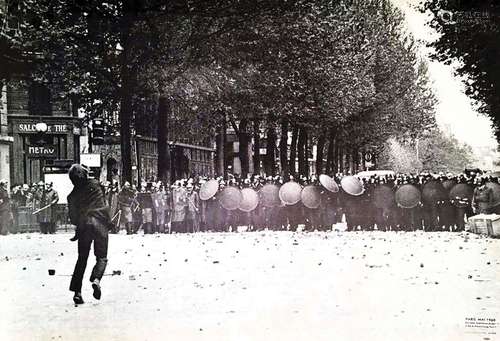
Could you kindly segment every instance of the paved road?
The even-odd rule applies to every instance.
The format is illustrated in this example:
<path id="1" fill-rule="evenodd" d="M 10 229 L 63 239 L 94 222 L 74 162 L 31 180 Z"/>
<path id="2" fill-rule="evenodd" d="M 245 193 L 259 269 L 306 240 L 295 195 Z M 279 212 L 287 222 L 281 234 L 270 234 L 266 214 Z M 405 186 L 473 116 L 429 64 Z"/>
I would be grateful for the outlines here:
<path id="1" fill-rule="evenodd" d="M 42 235 L 36 234 L 8 235 L 0 239 L 0 340 L 188 340 L 483 340 L 500 338 L 500 327 L 492 324 L 487 335 L 486 329 L 466 326 L 466 318 L 476 318 L 475 325 L 482 323 L 479 318 L 500 320 L 500 241 L 462 233 L 329 232 L 325 233 L 252 232 L 227 234 L 208 233 L 172 235 L 110 235 L 108 275 L 119 269 L 122 274 L 103 278 L 103 296 L 100 302 L 92 299 L 90 283 L 85 282 L 83 296 L 86 304 L 74 308 L 68 286 L 76 255 L 76 244 L 69 242 L 70 234 Z M 48 276 L 48 269 L 56 269 L 56 276 Z"/>

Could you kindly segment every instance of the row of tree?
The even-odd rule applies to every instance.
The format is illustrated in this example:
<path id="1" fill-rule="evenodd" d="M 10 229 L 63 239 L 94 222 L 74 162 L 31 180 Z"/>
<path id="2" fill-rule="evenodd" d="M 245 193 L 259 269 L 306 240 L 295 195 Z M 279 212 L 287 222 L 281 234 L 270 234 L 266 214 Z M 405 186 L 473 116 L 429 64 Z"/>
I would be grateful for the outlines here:
<path id="1" fill-rule="evenodd" d="M 334 172 L 342 169 L 346 159 L 355 165 L 361 164 L 363 153 L 380 154 L 389 138 L 416 142 L 423 130 L 435 126 L 434 113 L 435 99 L 429 87 L 426 64 L 418 58 L 414 41 L 405 31 L 403 15 L 387 0 L 306 0 L 286 1 L 224 0 L 212 1 L 112 0 L 98 3 L 88 0 L 55 1 L 51 0 L 6 1 L 19 20 L 20 35 L 10 45 L 30 66 L 29 73 L 37 81 L 61 86 L 87 114 L 86 119 L 101 117 L 120 131 L 123 180 L 131 178 L 131 139 L 133 132 L 158 137 L 158 175 L 167 180 L 170 166 L 167 143 L 171 131 L 182 131 L 183 135 L 201 138 L 217 134 L 222 137 L 218 142 L 219 154 L 223 154 L 225 129 L 232 125 L 238 136 L 243 177 L 249 170 L 249 145 L 252 140 L 256 151 L 265 146 L 264 171 L 270 174 L 276 171 L 277 149 L 283 174 L 309 174 L 307 158 L 313 145 L 317 146 L 316 172 Z M 254 153 L 253 165 L 260 166 L 260 153 Z M 266 140 L 261 142 L 262 132 Z"/>

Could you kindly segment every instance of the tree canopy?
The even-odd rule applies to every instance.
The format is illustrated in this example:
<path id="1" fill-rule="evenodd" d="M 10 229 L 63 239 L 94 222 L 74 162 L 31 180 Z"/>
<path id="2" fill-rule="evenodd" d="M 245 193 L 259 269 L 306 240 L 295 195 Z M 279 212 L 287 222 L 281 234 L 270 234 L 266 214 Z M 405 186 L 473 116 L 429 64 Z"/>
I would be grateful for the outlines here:
<path id="1" fill-rule="evenodd" d="M 492 119 L 497 141 L 500 141 L 500 34 L 500 2 L 493 0 L 425 0 L 421 7 L 422 11 L 431 13 L 431 19 L 428 24 L 437 31 L 439 35 L 438 39 L 430 44 L 434 51 L 433 58 L 448 65 L 453 63 L 457 65 L 456 74 L 462 77 L 465 86 L 466 94 L 478 104 L 479 111 Z"/>
<path id="2" fill-rule="evenodd" d="M 261 132 L 266 134 L 267 172 L 275 172 L 275 144 L 280 138 L 280 160 L 282 168 L 293 163 L 297 152 L 300 174 L 308 171 L 307 159 L 313 144 L 317 146 L 319 160 L 316 171 L 337 172 L 346 158 L 355 159 L 360 151 L 380 152 L 388 138 L 416 139 L 425 126 L 434 125 L 434 97 L 429 88 L 425 63 L 418 58 L 412 37 L 405 31 L 403 16 L 388 0 L 206 1 L 114 0 L 98 3 L 83 0 L 75 1 L 24 0 L 19 3 L 21 38 L 12 44 L 32 63 L 31 76 L 39 82 L 61 85 L 85 110 L 87 120 L 99 116 L 120 130 L 123 178 L 131 179 L 130 143 L 132 131 L 154 136 L 165 143 L 168 132 L 180 127 L 184 136 L 202 137 L 212 135 L 228 122 L 237 130 L 243 150 L 239 158 L 245 158 L 252 126 L 254 140 L 258 140 Z M 327 163 L 323 168 L 323 150 L 328 144 Z M 292 141 L 289 151 L 287 144 L 289 133 Z"/>

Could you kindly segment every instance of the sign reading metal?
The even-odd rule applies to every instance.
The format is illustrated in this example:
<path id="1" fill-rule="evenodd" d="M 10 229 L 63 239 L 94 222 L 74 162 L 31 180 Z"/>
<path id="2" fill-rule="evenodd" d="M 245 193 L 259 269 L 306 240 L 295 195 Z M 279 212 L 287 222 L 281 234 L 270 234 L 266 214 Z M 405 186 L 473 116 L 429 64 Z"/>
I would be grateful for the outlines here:
<path id="1" fill-rule="evenodd" d="M 28 146 L 27 149 L 27 156 L 33 158 L 56 158 L 57 156 L 56 148 L 57 147 L 48 145 L 49 146 Z"/>
<path id="2" fill-rule="evenodd" d="M 54 133 L 67 133 L 71 131 L 72 127 L 71 125 L 67 124 L 48 124 L 46 125 L 47 129 L 46 131 L 39 131 L 37 128 L 37 123 L 20 123 L 16 125 L 17 129 L 20 133 L 37 133 L 41 132 Z"/>

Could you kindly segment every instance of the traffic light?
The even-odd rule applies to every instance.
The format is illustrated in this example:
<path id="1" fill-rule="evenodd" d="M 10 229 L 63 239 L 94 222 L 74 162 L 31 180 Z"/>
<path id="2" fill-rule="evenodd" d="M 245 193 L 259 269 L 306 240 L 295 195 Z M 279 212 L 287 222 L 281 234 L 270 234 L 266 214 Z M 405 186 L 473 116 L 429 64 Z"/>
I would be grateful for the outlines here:
<path id="1" fill-rule="evenodd" d="M 104 129 L 105 129 L 104 125 L 104 121 L 101 119 L 94 119 L 92 123 L 92 143 L 96 145 L 99 145 L 104 143 Z"/>

